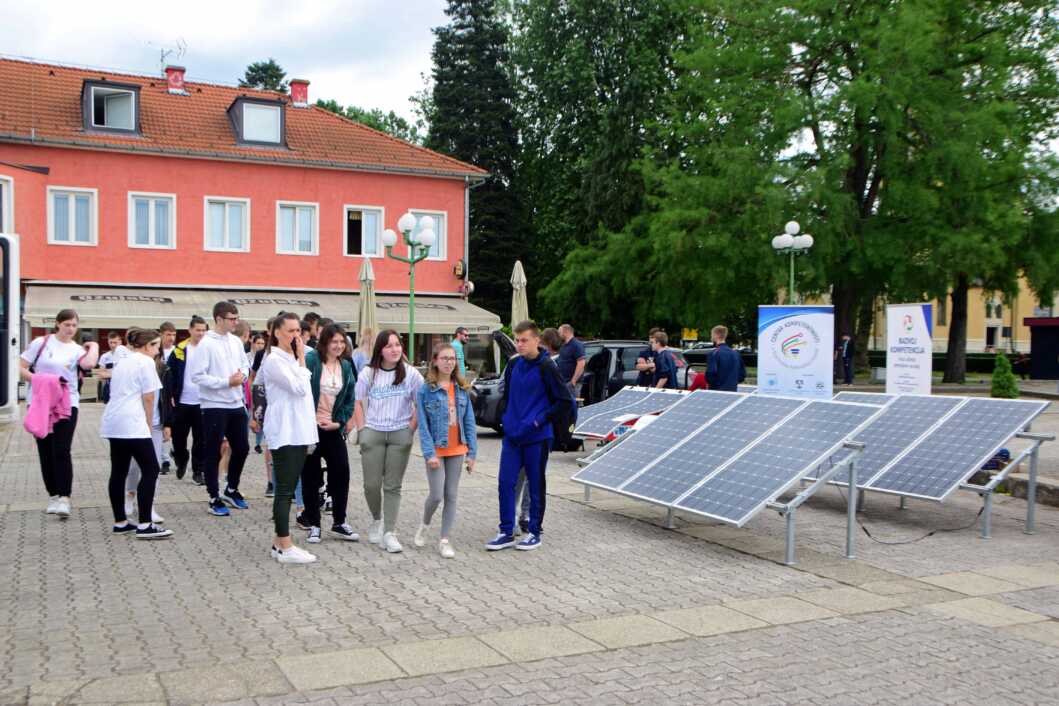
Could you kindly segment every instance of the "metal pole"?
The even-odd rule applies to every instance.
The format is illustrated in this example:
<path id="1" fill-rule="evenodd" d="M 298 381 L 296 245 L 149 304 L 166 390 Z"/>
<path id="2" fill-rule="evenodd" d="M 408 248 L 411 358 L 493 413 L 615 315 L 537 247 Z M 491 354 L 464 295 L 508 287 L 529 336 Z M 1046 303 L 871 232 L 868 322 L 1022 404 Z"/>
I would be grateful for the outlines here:
<path id="1" fill-rule="evenodd" d="M 668 529 L 674 529 L 675 526 L 674 521 L 674 510 L 668 507 L 667 512 L 665 528 Z"/>
<path id="2" fill-rule="evenodd" d="M 1024 533 L 1029 534 L 1035 534 L 1035 511 L 1038 463 L 1040 442 L 1036 442 L 1030 456 L 1029 475 L 1026 500 L 1027 504 L 1027 512 Z"/>
<path id="3" fill-rule="evenodd" d="M 416 364 L 415 359 L 415 348 L 414 344 L 415 330 L 415 280 L 416 252 L 416 246 L 409 242 L 410 254 L 410 280 L 409 303 L 409 345 L 410 353 L 409 358 L 413 366 Z"/>
<path id="4" fill-rule="evenodd" d="M 590 502 L 591 498 L 591 487 L 586 485 L 584 488 L 584 502 Z"/>
<path id="5" fill-rule="evenodd" d="M 907 508 L 907 499 L 905 496 L 901 496 L 903 497 L 900 497 L 899 508 L 901 510 L 906 510 Z"/>
<path id="6" fill-rule="evenodd" d="M 846 559 L 856 559 L 855 544 L 855 536 L 857 504 L 858 499 L 857 474 L 857 466 L 855 458 L 851 458 L 849 462 L 848 480 L 849 486 L 849 497 L 847 505 L 847 516 Z"/>
<path id="7" fill-rule="evenodd" d="M 796 509 L 792 508 L 788 508 L 785 512 L 786 526 L 785 565 L 790 566 L 795 566 L 795 525 L 794 521 Z"/>
<path id="8" fill-rule="evenodd" d="M 991 539 L 991 526 L 992 492 L 983 493 L 983 520 L 981 532 L 981 539 Z"/>
<path id="9" fill-rule="evenodd" d="M 790 272 L 789 295 L 789 304 L 795 304 L 795 269 L 794 256 L 795 254 L 793 249 L 790 250 Z"/>

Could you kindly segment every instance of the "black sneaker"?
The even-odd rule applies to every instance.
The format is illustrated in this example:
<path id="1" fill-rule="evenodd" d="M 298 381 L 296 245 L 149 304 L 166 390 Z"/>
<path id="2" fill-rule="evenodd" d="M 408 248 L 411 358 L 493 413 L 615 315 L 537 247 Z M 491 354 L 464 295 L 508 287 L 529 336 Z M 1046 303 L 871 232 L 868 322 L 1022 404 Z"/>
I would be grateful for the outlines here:
<path id="1" fill-rule="evenodd" d="M 146 540 L 167 538 L 172 536 L 173 534 L 172 530 L 164 529 L 153 524 L 149 524 L 145 529 L 136 529 L 136 538 Z"/>
<path id="2" fill-rule="evenodd" d="M 117 534 L 128 534 L 137 530 L 137 525 L 133 523 L 129 522 L 122 526 L 116 525 L 112 526 L 112 533 Z"/>
<path id="3" fill-rule="evenodd" d="M 274 497 L 274 486 L 270 481 L 267 485 L 265 493 L 265 497 Z"/>
<path id="4" fill-rule="evenodd" d="M 205 485 L 205 480 L 203 474 L 200 472 L 193 472 L 192 480 L 196 485 L 203 486 Z"/>
<path id="5" fill-rule="evenodd" d="M 305 517 L 303 513 L 299 513 L 296 517 L 296 523 L 298 527 L 304 530 L 309 530 L 312 526 Z"/>
<path id="6" fill-rule="evenodd" d="M 166 475 L 170 473 L 171 464 L 168 460 L 162 463 L 160 470 L 160 475 Z"/>
<path id="7" fill-rule="evenodd" d="M 359 541 L 359 534 L 354 531 L 349 524 L 344 523 L 340 525 L 335 525 L 331 528 L 330 533 L 335 536 L 345 540 L 355 542 Z"/>
<path id="8" fill-rule="evenodd" d="M 262 454 L 263 452 L 262 448 L 260 444 L 256 444 L 258 445 L 255 445 L 254 449 L 257 454 Z"/>
<path id="9" fill-rule="evenodd" d="M 185 476 L 187 468 L 187 462 L 180 463 L 178 462 L 175 474 L 177 479 L 180 480 Z"/>
<path id="10" fill-rule="evenodd" d="M 244 510 L 250 507 L 238 490 L 226 487 L 220 496 L 222 500 L 234 508 Z"/>

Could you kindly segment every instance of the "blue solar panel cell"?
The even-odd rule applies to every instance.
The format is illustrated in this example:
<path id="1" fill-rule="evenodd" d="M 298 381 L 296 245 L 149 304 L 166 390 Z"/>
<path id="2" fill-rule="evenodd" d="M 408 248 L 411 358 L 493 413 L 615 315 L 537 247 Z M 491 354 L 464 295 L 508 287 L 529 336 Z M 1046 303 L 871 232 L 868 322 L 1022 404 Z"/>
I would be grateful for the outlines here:
<path id="1" fill-rule="evenodd" d="M 573 476 L 572 480 L 615 490 L 647 466 L 676 447 L 698 428 L 744 397 L 734 393 L 697 391 L 692 394 L 678 397 L 679 401 L 666 411 L 651 425 L 637 432 L 613 450 L 587 466 Z"/>
<path id="2" fill-rule="evenodd" d="M 829 401 L 812 401 L 733 461 L 677 502 L 675 506 L 741 526 L 762 507 L 776 498 L 879 412 L 880 408 L 873 406 Z"/>
<path id="3" fill-rule="evenodd" d="M 753 395 L 735 405 L 705 428 L 699 431 L 682 446 L 652 466 L 623 486 L 621 492 L 666 504 L 672 503 L 710 473 L 747 447 L 779 422 L 805 404 L 804 400 Z"/>
<path id="4" fill-rule="evenodd" d="M 598 427 L 613 427 L 611 420 L 622 413 L 621 410 L 644 399 L 649 395 L 654 394 L 652 390 L 646 389 L 623 388 L 614 395 L 598 403 L 582 408 L 579 412 L 579 422 L 574 431 L 575 436 L 587 434 L 586 429 L 594 429 Z"/>
<path id="5" fill-rule="evenodd" d="M 874 490 L 941 501 L 979 469 L 1006 441 L 1023 428 L 1047 406 L 1046 402 L 973 398 L 957 409 L 928 435 L 871 481 L 867 487 Z"/>

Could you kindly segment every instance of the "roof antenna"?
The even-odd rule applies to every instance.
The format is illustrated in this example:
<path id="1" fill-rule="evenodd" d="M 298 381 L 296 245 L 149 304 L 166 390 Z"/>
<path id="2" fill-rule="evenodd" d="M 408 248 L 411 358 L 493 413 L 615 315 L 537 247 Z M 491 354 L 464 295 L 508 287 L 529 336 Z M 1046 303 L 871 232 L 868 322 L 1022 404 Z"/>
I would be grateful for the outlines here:
<path id="1" fill-rule="evenodd" d="M 154 42 L 147 42 L 148 46 L 159 48 L 159 73 L 164 74 L 165 67 L 173 61 L 178 61 L 186 54 L 188 45 L 182 37 L 178 37 L 171 45 L 158 44 Z"/>

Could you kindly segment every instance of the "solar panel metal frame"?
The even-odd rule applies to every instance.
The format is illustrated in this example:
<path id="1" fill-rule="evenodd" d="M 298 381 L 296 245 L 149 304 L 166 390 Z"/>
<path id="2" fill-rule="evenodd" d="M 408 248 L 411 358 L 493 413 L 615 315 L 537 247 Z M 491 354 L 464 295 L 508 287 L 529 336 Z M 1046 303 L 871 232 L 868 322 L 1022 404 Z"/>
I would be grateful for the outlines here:
<path id="1" fill-rule="evenodd" d="M 682 395 L 677 404 L 689 399 L 698 394 L 714 396 L 723 395 L 735 398 L 732 403 L 694 429 L 665 452 L 653 459 L 638 472 L 618 485 L 605 485 L 596 481 L 584 479 L 577 477 L 591 468 L 595 463 L 604 459 L 607 455 L 603 455 L 579 470 L 569 479 L 585 485 L 617 493 L 621 493 L 620 487 L 633 478 L 641 475 L 643 471 L 669 455 L 714 420 L 721 417 L 748 397 L 743 393 L 735 393 L 723 391 L 704 390 Z M 637 436 L 641 436 L 662 421 L 665 415 L 664 411 L 659 420 L 647 427 L 634 433 Z M 647 500 L 656 504 L 667 506 L 657 501 Z M 665 411 L 672 409 L 677 405 L 674 405 Z"/>
<path id="2" fill-rule="evenodd" d="M 904 449 L 871 476 L 858 476 L 858 489 L 867 491 L 870 482 L 879 475 L 894 462 L 904 455 L 910 448 L 916 446 L 961 407 L 969 398 L 965 397 L 915 394 L 894 395 L 887 404 L 880 408 L 887 411 L 900 397 L 907 398 L 924 398 L 941 397 L 958 400 L 957 404 L 936 420 L 909 443 L 905 445 Z M 844 487 L 848 487 L 848 480 L 844 480 L 840 473 L 838 478 L 833 478 L 828 482 L 833 485 Z M 806 476 L 806 480 L 815 480 L 819 477 L 819 473 Z M 873 421 L 884 415 L 879 414 L 875 417 Z M 852 393 L 856 394 L 873 394 L 871 393 Z"/>
<path id="3" fill-rule="evenodd" d="M 671 455 L 700 434 L 732 412 L 749 399 L 751 395 L 745 395 L 743 399 L 732 405 L 697 429 L 676 447 L 646 466 L 638 473 L 626 480 L 616 491 L 629 497 L 667 507 L 676 507 L 675 503 L 697 487 L 745 453 L 762 439 L 808 404 L 809 400 L 776 395 L 772 396 L 762 396 L 758 399 L 769 400 L 781 399 L 798 401 L 803 403 L 793 409 L 770 426 L 764 433 L 760 434 L 735 455 L 730 457 L 707 476 L 694 483 L 689 490 L 679 495 L 673 501 L 669 502 L 624 489 L 656 465 Z M 744 393 L 725 393 L 729 394 L 746 394 Z"/>
<path id="4" fill-rule="evenodd" d="M 897 496 L 939 502 L 943 502 L 972 476 L 1007 443 L 1018 433 L 1024 430 L 1049 406 L 1049 402 L 1043 400 L 1023 401 L 1029 404 L 1037 403 L 1037 410 L 1025 417 L 1022 422 L 998 443 L 992 447 L 990 452 L 984 455 L 960 477 L 959 481 L 950 484 L 945 492 L 937 497 L 876 487 L 873 484 L 883 477 L 890 469 L 910 454 L 945 422 L 973 400 L 987 401 L 991 398 L 963 398 L 963 402 L 958 405 L 932 427 L 928 433 L 920 437 L 901 454 L 884 467 L 864 485 L 862 489 Z"/>
<path id="5" fill-rule="evenodd" d="M 634 415 L 638 417 L 662 413 L 675 404 L 683 397 L 687 397 L 689 393 L 681 390 L 673 390 L 659 389 L 641 399 L 615 411 L 601 414 L 586 420 L 586 424 L 594 420 L 598 417 L 606 415 L 611 417 L 610 423 L 605 432 L 598 433 L 594 432 L 590 433 L 583 432 L 572 435 L 586 439 L 605 439 L 623 425 L 626 421 L 615 421 L 622 417 L 628 415 Z M 671 398 L 667 400 L 667 396 Z M 647 403 L 651 403 L 648 407 Z"/>
<path id="6" fill-rule="evenodd" d="M 574 428 L 573 435 L 578 436 L 582 435 L 577 429 L 587 424 L 599 416 L 608 415 L 617 416 L 621 410 L 656 393 L 654 389 L 650 388 L 634 387 L 623 387 L 614 395 L 596 404 L 606 406 L 608 402 L 612 402 L 618 400 L 624 393 L 628 398 L 627 392 L 645 393 L 642 395 L 637 395 L 635 401 L 624 402 L 610 410 L 602 410 L 597 412 L 591 408 L 597 405 L 590 405 L 582 408 L 582 411 L 590 414 Z"/>
<path id="7" fill-rule="evenodd" d="M 756 441 L 686 492 L 670 505 L 675 510 L 689 512 L 741 528 L 752 518 L 790 489 L 798 484 L 810 472 L 816 468 L 827 458 L 832 455 L 882 413 L 883 408 L 870 405 L 848 402 L 840 402 L 832 400 L 806 399 L 805 403 L 760 437 Z M 768 438 L 789 419 L 814 402 L 825 404 L 836 404 L 871 408 L 876 410 L 853 430 L 837 442 L 829 447 L 812 461 L 805 465 L 780 488 L 766 499 L 747 512 L 737 521 L 681 505 L 680 503 L 712 478 L 718 475 Z"/>
<path id="8" fill-rule="evenodd" d="M 850 402 L 882 406 L 887 406 L 898 398 L 898 395 L 891 395 L 886 393 L 868 392 L 844 391 L 840 391 L 833 396 L 833 401 Z M 872 398 L 878 398 L 877 400 Z"/>

